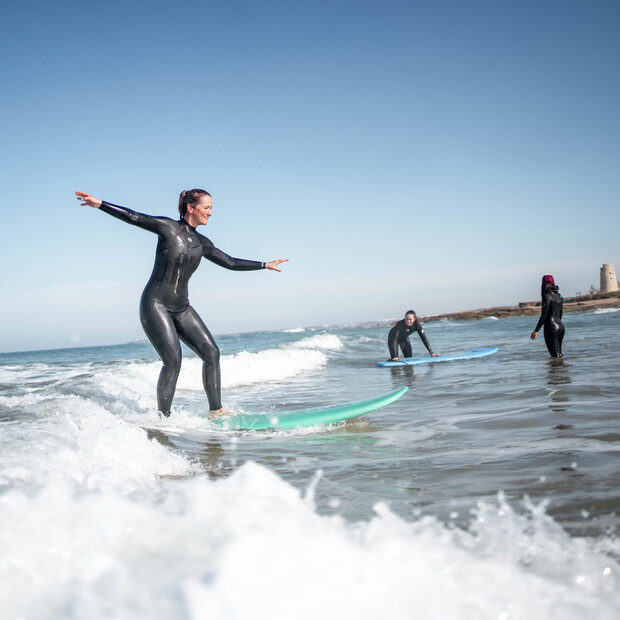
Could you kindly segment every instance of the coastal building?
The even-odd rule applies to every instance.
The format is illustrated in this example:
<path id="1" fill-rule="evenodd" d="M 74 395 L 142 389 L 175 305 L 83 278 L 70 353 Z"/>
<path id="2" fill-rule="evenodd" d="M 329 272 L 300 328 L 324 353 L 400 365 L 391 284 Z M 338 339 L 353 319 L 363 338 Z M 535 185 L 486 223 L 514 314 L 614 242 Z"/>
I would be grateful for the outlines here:
<path id="1" fill-rule="evenodd" d="M 609 292 L 618 291 L 618 284 L 615 269 L 612 264 L 603 264 L 600 270 L 600 292 Z"/>

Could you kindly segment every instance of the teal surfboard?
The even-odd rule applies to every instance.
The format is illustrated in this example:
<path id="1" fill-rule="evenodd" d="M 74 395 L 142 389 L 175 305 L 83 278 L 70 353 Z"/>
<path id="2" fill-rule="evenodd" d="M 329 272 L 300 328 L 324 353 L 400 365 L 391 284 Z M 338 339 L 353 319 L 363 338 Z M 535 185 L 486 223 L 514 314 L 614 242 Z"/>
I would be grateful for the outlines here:
<path id="1" fill-rule="evenodd" d="M 310 408 L 297 410 L 265 413 L 239 413 L 212 418 L 204 419 L 205 425 L 200 428 L 181 428 L 167 425 L 153 426 L 142 426 L 146 431 L 158 431 L 168 435 L 175 435 L 194 440 L 199 436 L 216 431 L 243 430 L 289 429 L 300 427 L 306 427 L 329 424 L 360 416 L 382 408 L 396 401 L 406 393 L 408 387 L 404 386 L 393 391 L 369 398 L 334 406 Z"/>
<path id="2" fill-rule="evenodd" d="M 405 386 L 391 392 L 341 405 L 333 405 L 329 407 L 314 407 L 310 409 L 300 409 L 293 411 L 283 411 L 267 413 L 236 413 L 216 418 L 205 419 L 206 424 L 203 428 L 184 429 L 171 426 L 144 426 L 145 429 L 186 436 L 207 431 L 241 431 L 246 430 L 259 431 L 271 428 L 296 428 L 300 426 L 316 426 L 322 424 L 330 424 L 369 413 L 386 406 L 398 399 L 409 389 Z"/>
<path id="3" fill-rule="evenodd" d="M 242 413 L 211 419 L 210 423 L 218 429 L 225 430 L 261 430 L 279 428 L 284 429 L 329 424 L 360 416 L 391 404 L 404 394 L 409 389 L 405 386 L 396 390 L 374 397 L 333 406 L 269 413 Z"/>
<path id="4" fill-rule="evenodd" d="M 408 366 L 420 364 L 435 363 L 470 359 L 484 357 L 494 354 L 498 351 L 498 347 L 490 347 L 471 350 L 453 354 L 443 355 L 437 357 L 427 356 L 403 358 L 399 361 L 387 361 L 377 362 L 376 366 L 383 367 L 389 367 Z"/>

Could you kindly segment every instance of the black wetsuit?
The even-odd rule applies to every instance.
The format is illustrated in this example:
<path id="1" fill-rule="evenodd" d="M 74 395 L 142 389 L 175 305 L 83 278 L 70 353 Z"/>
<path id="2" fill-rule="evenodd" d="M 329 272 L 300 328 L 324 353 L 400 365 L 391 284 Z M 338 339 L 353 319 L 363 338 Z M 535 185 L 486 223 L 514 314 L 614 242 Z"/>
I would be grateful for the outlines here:
<path id="1" fill-rule="evenodd" d="M 562 342 L 565 332 L 565 328 L 561 320 L 563 311 L 563 299 L 557 286 L 552 286 L 546 290 L 542 296 L 542 302 L 541 315 L 535 330 L 537 333 L 543 325 L 544 327 L 544 339 L 549 352 L 552 357 L 562 357 Z"/>
<path id="2" fill-rule="evenodd" d="M 426 337 L 422 326 L 416 318 L 414 322 L 411 326 L 407 326 L 404 319 L 397 322 L 391 329 L 388 335 L 388 346 L 390 354 L 390 358 L 394 358 L 398 357 L 398 347 L 400 346 L 404 358 L 412 357 L 412 351 L 411 344 L 408 337 L 413 331 L 417 331 L 423 343 L 431 355 L 433 355 L 431 347 Z"/>
<path id="3" fill-rule="evenodd" d="M 220 353 L 209 330 L 189 303 L 188 294 L 188 282 L 203 257 L 218 265 L 233 270 L 257 270 L 266 267 L 262 262 L 234 258 L 217 249 L 209 239 L 199 233 L 183 219 L 175 220 L 165 217 L 155 217 L 135 212 L 124 207 L 103 202 L 99 209 L 126 222 L 158 234 L 158 240 L 154 268 L 140 300 L 140 319 L 147 336 L 161 358 L 163 363 L 157 386 L 158 409 L 166 416 L 170 415 L 170 410 L 181 365 L 182 352 L 179 339 L 183 342 L 203 360 L 203 383 L 211 410 L 221 409 L 221 388 L 219 359 Z"/>

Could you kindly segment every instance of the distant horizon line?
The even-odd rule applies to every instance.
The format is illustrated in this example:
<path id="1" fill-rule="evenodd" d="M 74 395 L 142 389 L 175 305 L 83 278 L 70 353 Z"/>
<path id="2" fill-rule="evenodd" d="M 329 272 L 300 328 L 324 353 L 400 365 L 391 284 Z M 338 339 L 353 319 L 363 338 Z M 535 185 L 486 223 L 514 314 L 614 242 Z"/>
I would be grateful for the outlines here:
<path id="1" fill-rule="evenodd" d="M 288 332 L 301 329 L 311 331 L 323 329 L 386 326 L 404 317 L 404 313 L 398 317 L 371 320 L 351 323 L 338 323 L 308 326 L 301 326 L 290 328 L 263 329 L 240 332 L 231 332 L 215 334 L 216 337 L 226 337 L 265 332 Z M 125 346 L 135 344 L 151 344 L 147 338 L 140 338 L 123 342 L 104 344 L 81 345 L 28 349 L 5 351 L 0 351 L 0 355 L 13 355 L 18 354 L 57 351 L 64 351 L 78 349 L 89 349 Z M 532 304 L 541 303 L 536 299 L 535 301 L 520 302 L 513 306 L 495 306 L 445 313 L 437 313 L 426 315 L 417 315 L 420 320 L 431 322 L 446 317 L 470 313 L 482 313 L 501 308 L 519 308 Z M 620 297 L 620 291 L 602 292 L 598 290 L 588 293 L 564 298 L 566 302 L 587 299 L 603 299 L 613 297 Z M 454 319 L 457 320 L 481 320 L 477 318 Z M 593 308 L 589 307 L 582 309 L 585 311 Z"/>

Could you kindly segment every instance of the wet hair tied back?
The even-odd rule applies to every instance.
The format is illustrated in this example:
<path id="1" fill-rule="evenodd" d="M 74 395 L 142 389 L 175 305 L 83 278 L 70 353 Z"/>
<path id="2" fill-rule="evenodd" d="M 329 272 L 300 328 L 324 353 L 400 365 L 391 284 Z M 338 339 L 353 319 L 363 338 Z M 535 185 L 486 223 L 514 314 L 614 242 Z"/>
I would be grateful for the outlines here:
<path id="1" fill-rule="evenodd" d="M 192 189 L 190 190 L 185 190 L 180 193 L 179 202 L 179 212 L 181 217 L 183 219 L 187 212 L 188 205 L 193 205 L 197 203 L 203 196 L 212 196 L 206 190 L 200 189 Z"/>

